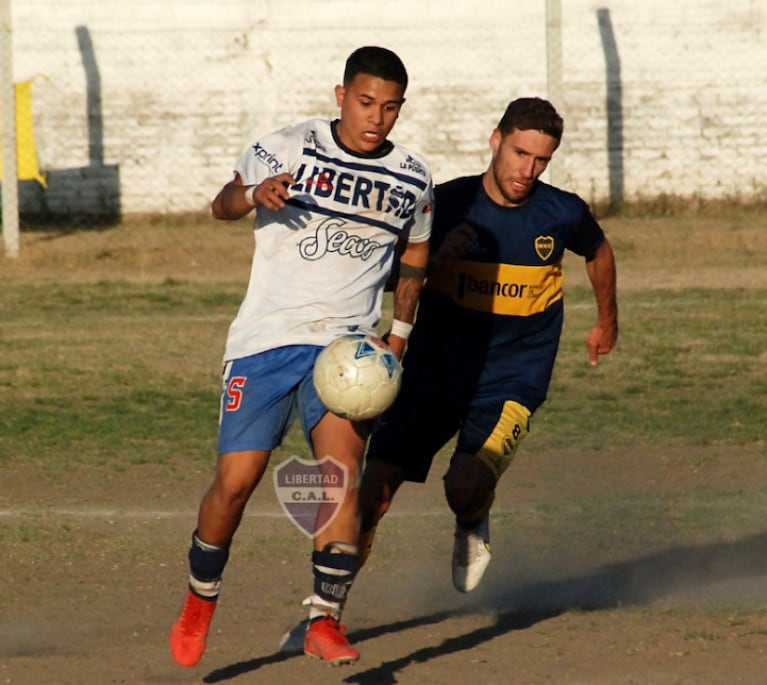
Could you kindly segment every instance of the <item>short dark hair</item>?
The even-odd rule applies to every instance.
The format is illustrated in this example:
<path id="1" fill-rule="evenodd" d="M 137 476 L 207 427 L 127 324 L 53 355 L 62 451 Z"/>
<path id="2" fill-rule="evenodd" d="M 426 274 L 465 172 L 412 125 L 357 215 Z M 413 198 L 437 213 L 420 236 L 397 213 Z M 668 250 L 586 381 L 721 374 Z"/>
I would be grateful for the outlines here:
<path id="1" fill-rule="evenodd" d="M 544 99 L 536 97 L 517 98 L 509 103 L 497 127 L 504 136 L 515 130 L 538 130 L 554 138 L 559 142 L 563 134 L 563 120 L 551 103 Z"/>
<path id="2" fill-rule="evenodd" d="M 373 46 L 364 46 L 355 50 L 347 59 L 343 79 L 344 85 L 348 85 L 353 80 L 355 76 L 361 73 L 371 75 L 388 81 L 392 81 L 401 85 L 404 93 L 408 84 L 408 75 L 402 60 L 392 51 L 383 47 Z"/>

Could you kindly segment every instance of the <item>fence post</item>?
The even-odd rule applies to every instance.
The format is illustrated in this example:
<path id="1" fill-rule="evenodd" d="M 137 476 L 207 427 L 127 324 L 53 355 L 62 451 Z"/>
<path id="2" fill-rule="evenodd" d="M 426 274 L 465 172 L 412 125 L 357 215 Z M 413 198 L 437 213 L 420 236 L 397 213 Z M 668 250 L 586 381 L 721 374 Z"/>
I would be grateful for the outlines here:
<path id="1" fill-rule="evenodd" d="M 13 75 L 13 37 L 11 17 L 11 0 L 0 0 L 0 103 L 2 111 L 2 230 L 6 257 L 17 257 L 19 253 L 19 227 L 15 102 L 15 93 Z"/>
<path id="2" fill-rule="evenodd" d="M 562 40 L 562 23 L 561 0 L 546 0 L 546 38 L 547 60 L 547 93 L 549 99 L 563 117 L 564 115 L 563 91 Z M 554 185 L 561 186 L 565 181 L 561 159 L 555 155 L 549 164 L 548 169 L 550 182 Z"/>

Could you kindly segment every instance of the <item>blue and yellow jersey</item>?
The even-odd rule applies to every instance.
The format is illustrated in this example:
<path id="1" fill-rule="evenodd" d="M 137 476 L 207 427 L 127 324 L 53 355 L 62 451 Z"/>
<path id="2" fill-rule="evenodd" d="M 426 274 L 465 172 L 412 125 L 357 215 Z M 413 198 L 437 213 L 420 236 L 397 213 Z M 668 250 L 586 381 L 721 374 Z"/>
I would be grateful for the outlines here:
<path id="1" fill-rule="evenodd" d="M 431 244 L 432 255 L 437 253 L 444 237 L 457 225 L 467 222 L 477 235 L 461 259 L 451 266 L 430 273 L 422 295 L 415 329 L 411 337 L 406 363 L 417 378 L 435 368 L 436 376 L 422 379 L 453 394 L 458 390 L 463 399 L 515 399 L 533 412 L 546 398 L 562 328 L 563 310 L 563 279 L 562 259 L 566 249 L 590 258 L 605 237 L 582 198 L 539 181 L 527 201 L 518 207 L 502 207 L 491 200 L 482 187 L 481 176 L 459 178 L 436 187 Z"/>

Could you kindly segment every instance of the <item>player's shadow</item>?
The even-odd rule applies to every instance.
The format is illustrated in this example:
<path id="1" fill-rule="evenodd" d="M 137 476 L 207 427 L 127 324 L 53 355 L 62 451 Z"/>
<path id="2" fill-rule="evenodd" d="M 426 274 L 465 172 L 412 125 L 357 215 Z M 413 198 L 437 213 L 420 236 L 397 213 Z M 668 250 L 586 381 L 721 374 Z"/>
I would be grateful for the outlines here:
<path id="1" fill-rule="evenodd" d="M 608 565 L 584 575 L 492 590 L 475 606 L 454 610 L 448 609 L 368 628 L 353 631 L 348 637 L 355 645 L 391 633 L 398 633 L 442 622 L 463 614 L 494 612 L 497 618 L 491 624 L 445 640 L 438 644 L 420 647 L 398 658 L 349 675 L 342 682 L 359 685 L 393 685 L 398 682 L 397 675 L 409 665 L 468 650 L 498 637 L 522 630 L 571 610 L 596 611 L 631 605 L 641 606 L 674 593 L 685 592 L 694 597 L 696 588 L 743 578 L 767 576 L 767 532 L 733 541 L 694 546 L 680 546 L 636 559 Z M 202 680 L 206 683 L 222 682 L 298 656 L 277 652 L 212 671 Z M 373 649 L 367 649 L 368 659 Z"/>
<path id="2" fill-rule="evenodd" d="M 356 630 L 350 636 L 352 642 L 369 640 L 388 633 L 394 633 L 441 622 L 454 616 L 457 612 L 451 611 L 441 611 L 429 615 L 415 617 L 365 629 Z M 257 670 L 268 665 L 278 663 L 297 657 L 306 658 L 302 653 L 298 652 L 289 653 L 277 652 L 270 655 L 236 663 L 213 671 L 203 678 L 203 683 L 216 683 L 231 679 Z"/>
<path id="3" fill-rule="evenodd" d="M 399 658 L 349 676 L 342 682 L 361 685 L 392 685 L 398 682 L 396 675 L 410 664 L 424 662 L 434 658 L 471 649 L 485 642 L 514 631 L 524 629 L 570 610 L 595 611 L 615 608 L 626 605 L 641 606 L 673 593 L 684 592 L 695 598 L 697 588 L 736 579 L 767 576 L 767 532 L 731 542 L 673 548 L 633 560 L 609 565 L 588 574 L 575 577 L 508 588 L 484 598 L 484 609 L 498 611 L 494 624 L 445 640 L 440 644 L 420 648 Z M 360 631 L 349 635 L 354 643 L 368 638 Z M 457 613 L 446 612 L 449 617 Z"/>

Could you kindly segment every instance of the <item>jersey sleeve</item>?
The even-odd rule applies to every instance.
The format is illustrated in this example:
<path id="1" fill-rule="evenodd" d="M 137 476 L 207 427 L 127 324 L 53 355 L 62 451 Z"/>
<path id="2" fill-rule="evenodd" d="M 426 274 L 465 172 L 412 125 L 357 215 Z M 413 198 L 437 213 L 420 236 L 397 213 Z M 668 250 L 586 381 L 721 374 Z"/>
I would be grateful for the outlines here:
<path id="1" fill-rule="evenodd" d="M 244 185 L 256 185 L 268 178 L 281 173 L 290 173 L 295 162 L 300 156 L 303 144 L 304 134 L 297 127 L 289 126 L 260 138 L 243 152 L 236 164 L 235 170 L 240 176 Z"/>
<path id="2" fill-rule="evenodd" d="M 605 238 L 604 231 L 594 217 L 586 203 L 578 197 L 578 201 L 581 207 L 581 218 L 571 235 L 566 248 L 579 255 L 587 258 L 591 257 Z"/>
<path id="3" fill-rule="evenodd" d="M 427 241 L 431 235 L 433 215 L 434 195 L 433 187 L 430 179 L 428 185 L 416 206 L 413 218 L 413 223 L 408 236 L 408 242 L 419 243 Z"/>

